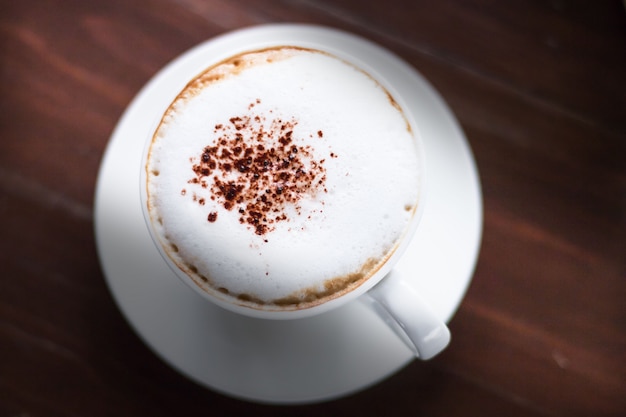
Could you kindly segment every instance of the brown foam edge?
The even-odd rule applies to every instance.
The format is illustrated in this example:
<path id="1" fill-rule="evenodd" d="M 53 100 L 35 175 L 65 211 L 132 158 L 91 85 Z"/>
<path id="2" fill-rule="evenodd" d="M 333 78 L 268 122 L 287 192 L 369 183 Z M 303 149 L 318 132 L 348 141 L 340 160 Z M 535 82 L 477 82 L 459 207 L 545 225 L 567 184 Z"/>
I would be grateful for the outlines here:
<path id="1" fill-rule="evenodd" d="M 395 252 L 404 236 L 401 236 L 393 247 L 385 251 L 381 259 L 369 258 L 358 271 L 324 281 L 322 290 L 313 287 L 299 290 L 287 296 L 267 301 L 250 294 L 240 293 L 233 293 L 225 287 L 217 286 L 208 276 L 199 273 L 197 267 L 191 263 L 183 261 L 180 257 L 174 254 L 179 252 L 177 245 L 166 235 L 157 233 L 162 249 L 176 266 L 190 277 L 198 287 L 216 297 L 254 309 L 265 310 L 301 310 L 311 308 L 342 296 L 356 289 L 373 276 L 382 268 Z M 155 220 L 163 227 L 162 217 L 156 217 L 149 186 L 150 178 L 160 174 L 158 170 L 149 168 L 153 147 L 159 131 L 173 111 L 176 104 L 192 97 L 209 84 L 234 76 L 255 65 L 268 64 L 291 57 L 298 51 L 304 51 L 323 54 L 342 61 L 365 75 L 372 80 L 382 89 L 391 105 L 401 114 L 405 121 L 407 130 L 413 137 L 413 130 L 402 108 L 389 91 L 380 82 L 367 72 L 348 61 L 322 50 L 290 45 L 280 46 L 244 51 L 208 67 L 188 83 L 168 106 L 152 136 L 145 165 L 146 177 L 146 203 L 153 228 Z M 416 212 L 417 205 L 404 207 L 406 210 Z M 258 58 L 271 51 L 277 52 L 262 59 Z"/>

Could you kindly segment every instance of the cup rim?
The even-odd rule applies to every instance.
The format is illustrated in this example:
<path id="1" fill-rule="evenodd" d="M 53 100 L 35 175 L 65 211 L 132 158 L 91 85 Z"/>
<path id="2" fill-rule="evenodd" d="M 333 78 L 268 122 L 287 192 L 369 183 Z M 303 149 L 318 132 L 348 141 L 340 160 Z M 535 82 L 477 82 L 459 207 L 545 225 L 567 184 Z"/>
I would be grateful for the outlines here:
<path id="1" fill-rule="evenodd" d="M 416 207 L 409 223 L 405 228 L 394 249 L 377 271 L 353 289 L 321 303 L 301 308 L 283 309 L 272 307 L 264 308 L 241 303 L 236 303 L 220 297 L 216 292 L 208 291 L 200 287 L 185 271 L 181 270 L 164 248 L 163 241 L 154 228 L 148 204 L 147 177 L 147 164 L 154 134 L 161 122 L 163 113 L 156 114 L 154 121 L 147 131 L 142 151 L 139 180 L 141 206 L 144 220 L 150 236 L 161 257 L 178 278 L 203 298 L 229 311 L 251 317 L 265 319 L 292 319 L 309 317 L 332 310 L 358 298 L 380 282 L 393 268 L 404 255 L 418 228 L 426 201 L 427 187 L 424 148 L 422 138 L 411 109 L 406 105 L 406 101 L 400 91 L 394 88 L 392 83 L 371 65 L 335 45 L 320 43 L 312 46 L 310 41 L 303 46 L 292 40 L 278 39 L 261 46 L 236 50 L 225 57 L 217 57 L 196 67 L 191 78 L 187 78 L 174 96 L 165 100 L 167 109 L 186 84 L 212 65 L 225 59 L 245 52 L 280 46 L 301 46 L 322 51 L 345 60 L 366 73 L 384 87 L 397 102 L 412 131 L 417 152 L 419 171 L 419 187 Z M 208 41 L 225 40 L 230 36 L 249 34 L 252 39 L 255 31 L 272 26 L 281 26 L 285 27 L 289 25 L 261 25 L 227 33 Z M 370 44 L 381 50 L 382 48 L 352 34 L 329 28 L 314 27 L 319 30 L 333 32 Z M 392 55 L 400 64 L 407 65 L 399 57 Z M 194 47 L 187 54 L 193 53 Z M 385 50 L 385 54 L 391 54 Z"/>

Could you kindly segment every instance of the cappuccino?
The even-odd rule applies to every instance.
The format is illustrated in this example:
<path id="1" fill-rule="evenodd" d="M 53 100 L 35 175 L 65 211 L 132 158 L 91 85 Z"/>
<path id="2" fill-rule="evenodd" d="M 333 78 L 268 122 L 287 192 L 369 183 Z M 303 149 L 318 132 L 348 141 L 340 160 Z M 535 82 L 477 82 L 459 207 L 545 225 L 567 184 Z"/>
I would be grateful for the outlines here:
<path id="1" fill-rule="evenodd" d="M 419 152 L 413 130 L 399 104 L 379 82 L 358 67 L 326 52 L 298 47 L 278 47 L 243 53 L 208 68 L 185 87 L 167 109 L 151 139 L 146 159 L 147 209 L 152 230 L 165 255 L 202 290 L 228 303 L 264 310 L 298 310 L 312 307 L 354 290 L 375 274 L 394 252 L 407 231 L 417 207 L 420 190 Z"/>

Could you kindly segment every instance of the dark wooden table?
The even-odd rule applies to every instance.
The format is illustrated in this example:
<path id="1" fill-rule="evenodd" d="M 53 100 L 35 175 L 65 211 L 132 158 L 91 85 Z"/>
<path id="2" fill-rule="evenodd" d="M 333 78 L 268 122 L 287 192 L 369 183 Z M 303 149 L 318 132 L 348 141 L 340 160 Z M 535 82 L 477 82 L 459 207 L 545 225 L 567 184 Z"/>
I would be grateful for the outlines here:
<path id="1" fill-rule="evenodd" d="M 626 407 L 626 13 L 622 1 L 471 1 L 243 0 L 106 0 L 0 0 L 0 417 L 72 416 L 286 415 L 435 416 L 625 416 Z M 124 319 L 107 288 L 93 241 L 93 196 L 99 164 L 113 127 L 134 95 L 162 66 L 197 43 L 241 26 L 284 21 L 314 23 L 340 28 L 376 41 L 411 63 L 435 86 L 455 112 L 475 153 L 484 193 L 484 236 L 475 276 L 464 301 L 450 324 L 454 342 L 445 352 L 430 362 L 416 361 L 383 382 L 346 398 L 304 407 L 275 407 L 234 400 L 200 387 L 173 370 L 146 347 Z"/>

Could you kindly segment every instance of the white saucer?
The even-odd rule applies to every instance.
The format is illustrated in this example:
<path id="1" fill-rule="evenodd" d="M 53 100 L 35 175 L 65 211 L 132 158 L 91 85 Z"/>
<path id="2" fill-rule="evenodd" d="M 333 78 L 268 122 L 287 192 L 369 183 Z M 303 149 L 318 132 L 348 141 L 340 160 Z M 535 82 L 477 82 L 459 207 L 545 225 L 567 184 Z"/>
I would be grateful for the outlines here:
<path id="1" fill-rule="evenodd" d="M 348 57 L 379 78 L 391 80 L 406 109 L 412 112 L 423 138 L 429 181 L 428 198 L 422 220 L 415 238 L 397 267 L 414 278 L 412 283 L 442 319 L 449 321 L 460 303 L 471 279 L 479 251 L 482 228 L 482 201 L 478 176 L 471 150 L 456 120 L 437 92 L 413 69 L 391 53 L 361 38 L 331 29 L 301 25 L 268 25 L 233 32 L 201 44 L 170 63 L 146 85 L 126 110 L 112 136 L 101 165 L 95 199 L 95 230 L 100 259 L 110 289 L 122 312 L 143 340 L 166 362 L 195 381 L 212 389 L 237 398 L 268 403 L 305 403 L 332 399 L 363 389 L 394 373 L 413 359 L 410 351 L 364 302 L 358 300 L 336 310 L 311 318 L 288 321 L 267 321 L 242 317 L 213 306 L 180 281 L 168 267 L 153 244 L 143 218 L 139 188 L 140 163 L 145 142 L 161 114 L 186 82 L 207 66 L 237 52 L 279 44 L 289 44 L 320 49 Z"/>

